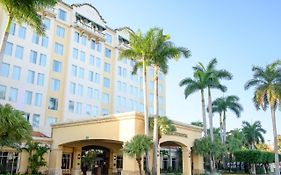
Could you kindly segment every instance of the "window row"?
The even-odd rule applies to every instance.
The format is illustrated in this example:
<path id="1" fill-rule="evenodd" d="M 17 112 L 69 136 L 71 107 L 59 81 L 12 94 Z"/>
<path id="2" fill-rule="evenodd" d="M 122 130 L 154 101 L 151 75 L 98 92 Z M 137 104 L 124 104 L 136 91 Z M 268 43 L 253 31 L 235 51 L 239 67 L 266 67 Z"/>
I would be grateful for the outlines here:
<path id="1" fill-rule="evenodd" d="M 74 39 L 73 37 L 74 42 L 79 44 L 80 42 L 83 46 L 87 46 L 87 36 L 82 34 L 82 36 L 80 33 L 76 32 L 74 32 Z M 99 42 L 94 41 L 96 40 L 91 39 L 89 40 L 90 48 L 93 50 L 97 50 L 95 51 L 101 52 L 102 50 L 102 44 Z"/>

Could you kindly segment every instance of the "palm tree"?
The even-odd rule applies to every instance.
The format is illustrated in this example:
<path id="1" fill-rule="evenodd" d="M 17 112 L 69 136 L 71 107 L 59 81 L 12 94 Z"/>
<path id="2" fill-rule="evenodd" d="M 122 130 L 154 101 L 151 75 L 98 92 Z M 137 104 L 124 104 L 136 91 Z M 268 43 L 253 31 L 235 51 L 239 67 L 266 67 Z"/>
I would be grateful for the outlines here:
<path id="1" fill-rule="evenodd" d="M 213 112 L 218 112 L 220 115 L 220 123 L 221 133 L 222 143 L 225 143 L 226 141 L 226 114 L 227 110 L 229 110 L 233 112 L 237 117 L 240 117 L 240 114 L 243 110 L 242 106 L 238 103 L 239 99 L 239 97 L 235 96 L 229 96 L 225 97 L 221 97 L 212 102 Z"/>
<path id="2" fill-rule="evenodd" d="M 192 94 L 198 91 L 200 91 L 201 97 L 202 115 L 203 122 L 203 126 L 204 136 L 206 136 L 208 135 L 207 130 L 206 113 L 205 103 L 204 90 L 206 87 L 206 83 L 207 79 L 205 75 L 201 73 L 198 73 L 198 75 L 193 77 L 194 78 L 190 78 L 188 77 L 183 79 L 179 84 L 182 88 L 182 86 L 186 86 L 184 91 L 185 97 L 185 99 Z"/>
<path id="3" fill-rule="evenodd" d="M 126 142 L 124 146 L 123 147 L 123 152 L 129 156 L 130 157 L 135 158 L 137 162 L 139 167 L 139 171 L 140 175 L 142 175 L 141 162 L 143 154 L 147 152 L 152 144 L 153 143 L 151 138 L 150 138 L 145 135 L 135 135 L 130 142 Z"/>
<path id="4" fill-rule="evenodd" d="M 264 68 L 255 66 L 251 69 L 254 73 L 253 78 L 248 81 L 245 85 L 245 90 L 249 89 L 251 87 L 255 87 L 253 101 L 257 109 L 260 109 L 260 107 L 264 110 L 266 110 L 269 105 L 270 108 L 272 121 L 273 131 L 274 142 L 275 162 L 275 173 L 279 175 L 280 173 L 279 163 L 278 150 L 277 138 L 276 119 L 275 112 L 277 108 L 278 102 L 280 106 L 281 104 L 281 69 L 280 67 L 281 61 L 277 61 L 273 63 L 268 65 Z"/>
<path id="5" fill-rule="evenodd" d="M 155 35 L 158 30 L 158 28 L 150 28 L 152 29 L 148 30 L 146 34 L 143 34 L 139 29 L 137 33 L 130 33 L 130 40 L 129 38 L 130 47 L 129 49 L 121 51 L 119 55 L 121 59 L 125 58 L 126 59 L 130 58 L 131 59 L 135 62 L 132 73 L 135 74 L 139 68 L 142 68 L 143 83 L 144 103 L 144 114 L 145 126 L 144 131 L 145 129 L 145 135 L 148 136 L 149 134 L 149 122 L 148 115 L 147 94 L 147 67 L 151 65 L 151 63 L 155 49 Z M 147 152 L 146 154 L 146 160 L 147 158 L 146 165 L 147 171 L 149 171 L 148 154 Z"/>
<path id="6" fill-rule="evenodd" d="M 213 119 L 212 102 L 211 89 L 217 89 L 223 92 L 227 91 L 227 87 L 221 84 L 220 81 L 221 80 L 225 79 L 228 80 L 232 79 L 232 74 L 225 70 L 217 70 L 216 68 L 217 62 L 216 58 L 215 58 L 211 60 L 206 67 L 201 63 L 199 61 L 199 64 L 194 67 L 193 68 L 195 72 L 195 76 L 202 76 L 199 74 L 203 74 L 207 77 L 206 81 L 206 85 L 208 93 L 208 109 L 210 129 L 210 133 L 211 141 L 215 140 L 214 139 L 213 132 Z"/>
<path id="7" fill-rule="evenodd" d="M 32 128 L 29 122 L 25 120 L 23 116 L 23 112 L 16 110 L 10 105 L 7 104 L 5 105 L 0 104 L 0 148 L 4 146 L 8 146 L 15 147 L 19 146 L 23 141 L 26 141 L 31 140 L 31 136 Z"/>
<path id="8" fill-rule="evenodd" d="M 44 34 L 44 28 L 41 15 L 38 13 L 43 10 L 41 9 L 52 7 L 56 4 L 56 0 L 0 0 L 0 5 L 4 10 L 7 14 L 7 20 L 6 25 L 4 30 L 4 34 L 2 38 L 2 41 L 0 41 L 0 64 L 1 66 L 3 60 L 4 54 L 5 46 L 7 42 L 9 34 L 9 31 L 12 21 L 14 21 L 20 24 L 26 24 L 32 27 L 39 34 Z"/>
<path id="9" fill-rule="evenodd" d="M 158 124 L 157 120 L 159 115 L 158 96 L 158 72 L 160 71 L 165 74 L 167 74 L 168 68 L 168 60 L 171 59 L 178 60 L 182 54 L 186 59 L 190 56 L 190 52 L 188 49 L 181 47 L 177 47 L 169 40 L 171 36 L 163 34 L 163 29 L 157 29 L 155 32 L 155 44 L 154 53 L 153 57 L 151 61 L 154 68 L 154 113 L 155 111 L 154 118 L 154 130 L 153 134 L 154 146 L 153 173 L 156 174 L 157 172 L 157 162 L 158 136 L 158 128 L 157 124 Z"/>
<path id="10" fill-rule="evenodd" d="M 242 130 L 245 136 L 246 143 L 250 150 L 251 149 L 255 149 L 255 144 L 262 143 L 264 143 L 264 138 L 262 134 L 266 133 L 266 132 L 262 127 L 260 121 L 257 121 L 252 124 L 252 125 L 248 122 L 243 120 L 242 125 L 243 123 L 242 128 L 243 126 Z M 252 173 L 255 174 L 256 172 L 255 163 L 251 165 Z"/>
<path id="11" fill-rule="evenodd" d="M 176 131 L 176 128 L 172 121 L 168 117 L 164 116 L 158 116 L 158 121 L 157 119 L 158 125 L 157 123 L 158 129 L 158 143 L 159 141 L 162 137 L 163 135 L 167 135 L 172 133 L 172 132 Z M 154 117 L 150 117 L 149 120 L 149 126 L 151 130 L 154 129 L 154 121 L 155 123 Z"/>
<path id="12" fill-rule="evenodd" d="M 267 133 L 265 132 L 267 131 L 263 129 L 260 121 L 256 121 L 252 124 L 246 121 L 243 121 L 242 124 L 242 130 L 245 136 L 246 143 L 250 150 L 255 148 L 254 145 L 258 143 L 264 143 L 264 139 L 263 134 Z"/>

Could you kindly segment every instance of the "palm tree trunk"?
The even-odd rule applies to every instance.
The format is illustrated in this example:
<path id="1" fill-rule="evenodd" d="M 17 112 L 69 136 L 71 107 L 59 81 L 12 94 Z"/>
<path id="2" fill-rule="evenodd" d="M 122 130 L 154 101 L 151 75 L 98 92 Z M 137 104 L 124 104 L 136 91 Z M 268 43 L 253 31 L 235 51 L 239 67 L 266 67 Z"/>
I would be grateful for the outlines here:
<path id="1" fill-rule="evenodd" d="M 147 97 L 147 75 L 146 62 L 144 58 L 142 58 L 143 62 L 143 84 L 144 106 L 144 124 L 145 126 L 144 131 L 146 136 L 149 136 L 149 125 L 148 114 Z M 149 163 L 149 153 L 147 152 L 145 153 L 146 157 L 146 172 L 150 172 Z"/>
<path id="2" fill-rule="evenodd" d="M 141 158 L 136 158 L 136 160 L 138 164 L 139 170 L 139 174 L 142 175 L 141 162 Z"/>
<path id="3" fill-rule="evenodd" d="M 156 64 L 154 67 L 154 73 L 155 77 L 154 82 L 154 114 L 155 112 L 154 118 L 153 139 L 154 143 L 153 160 L 153 164 L 152 171 L 153 175 L 155 175 L 157 174 L 157 170 L 158 166 L 157 163 L 158 145 L 158 119 L 159 113 L 158 96 L 158 67 Z"/>
<path id="4" fill-rule="evenodd" d="M 4 57 L 5 47 L 8 39 L 10 26 L 12 21 L 13 17 L 8 15 L 8 17 L 6 25 L 4 32 L 4 35 L 1 42 L 0 43 L 1 43 L 0 56 L 0 66 L 2 65 Z"/>
<path id="5" fill-rule="evenodd" d="M 222 117 L 222 113 L 221 112 L 219 113 L 220 117 L 220 133 L 221 143 L 223 143 L 223 137 L 224 139 L 223 134 L 223 126 Z"/>
<path id="6" fill-rule="evenodd" d="M 210 136 L 212 144 L 214 142 L 213 127 L 213 118 L 212 105 L 211 90 L 209 86 L 208 89 L 208 111 L 210 129 Z M 211 173 L 215 171 L 215 166 L 214 161 L 215 163 L 214 156 L 212 155 L 210 155 L 210 167 Z"/>
<path id="7" fill-rule="evenodd" d="M 224 136 L 223 141 L 224 145 L 226 142 L 226 111 L 224 111 L 223 116 L 223 138 Z"/>
<path id="8" fill-rule="evenodd" d="M 209 118 L 210 132 L 211 142 L 215 141 L 214 140 L 213 129 L 213 118 L 212 105 L 211 90 L 209 86 L 208 88 L 208 112 L 209 112 L 208 114 Z"/>
<path id="9" fill-rule="evenodd" d="M 205 100 L 204 95 L 204 91 L 202 88 L 201 93 L 201 98 L 202 108 L 202 112 L 203 124 L 204 136 L 208 136 L 207 129 L 206 114 Z"/>
<path id="10" fill-rule="evenodd" d="M 273 106 L 271 106 L 271 111 L 272 121 L 273 131 L 274 141 L 274 145 L 275 161 L 275 175 L 280 175 L 279 159 L 278 150 L 277 132 L 276 126 L 276 122 L 275 109 L 277 109 Z"/>

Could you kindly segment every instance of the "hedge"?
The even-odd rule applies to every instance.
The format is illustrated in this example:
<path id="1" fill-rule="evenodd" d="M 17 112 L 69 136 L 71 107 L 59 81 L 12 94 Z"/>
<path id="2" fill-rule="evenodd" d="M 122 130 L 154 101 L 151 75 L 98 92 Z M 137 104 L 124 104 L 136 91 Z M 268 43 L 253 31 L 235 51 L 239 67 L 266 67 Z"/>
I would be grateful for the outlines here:
<path id="1" fill-rule="evenodd" d="M 261 163 L 263 164 L 268 163 L 274 163 L 275 160 L 274 153 L 270 152 L 255 150 L 240 150 L 242 151 L 238 151 L 234 152 L 235 159 L 237 162 L 252 163 L 258 164 Z M 279 158 L 280 160 L 281 156 L 279 153 Z"/>

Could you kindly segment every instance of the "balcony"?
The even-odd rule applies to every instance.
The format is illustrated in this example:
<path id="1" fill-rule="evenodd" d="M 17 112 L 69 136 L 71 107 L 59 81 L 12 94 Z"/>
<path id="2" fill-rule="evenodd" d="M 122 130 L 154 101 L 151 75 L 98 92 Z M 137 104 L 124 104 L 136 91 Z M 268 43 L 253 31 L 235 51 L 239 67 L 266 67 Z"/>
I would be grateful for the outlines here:
<path id="1" fill-rule="evenodd" d="M 119 42 L 118 46 L 116 47 L 121 50 L 125 50 L 130 49 L 130 45 L 127 43 L 123 42 Z"/>
<path id="2" fill-rule="evenodd" d="M 84 21 L 78 20 L 75 22 L 74 23 L 73 27 L 75 28 L 82 33 L 86 34 L 89 38 L 94 38 L 99 41 L 105 41 L 105 35 L 102 30 L 99 30 L 98 27 L 94 26 L 89 23 L 89 24 L 82 22 Z"/>

